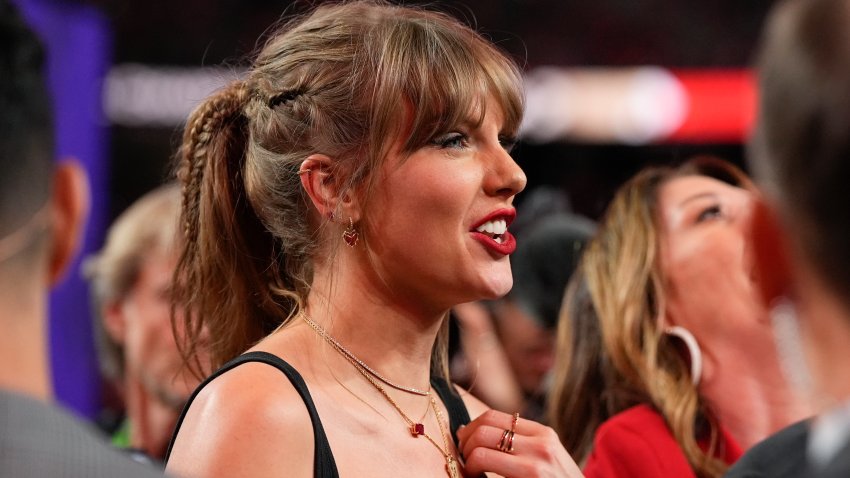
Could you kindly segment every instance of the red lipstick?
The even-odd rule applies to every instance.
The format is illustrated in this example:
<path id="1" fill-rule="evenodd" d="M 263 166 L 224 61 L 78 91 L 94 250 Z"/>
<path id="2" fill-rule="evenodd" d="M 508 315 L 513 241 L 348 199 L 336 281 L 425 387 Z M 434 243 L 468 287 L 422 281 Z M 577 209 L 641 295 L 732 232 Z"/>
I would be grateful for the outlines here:
<path id="1" fill-rule="evenodd" d="M 508 227 L 514 220 L 516 216 L 516 211 L 512 208 L 504 208 L 492 212 L 483 218 L 476 222 L 470 231 L 475 239 L 493 253 L 500 255 L 508 255 L 514 252 L 516 248 L 516 241 L 513 235 L 507 231 L 494 237 L 494 236 L 485 232 L 479 232 L 477 229 L 482 225 L 491 221 L 503 220 Z"/>

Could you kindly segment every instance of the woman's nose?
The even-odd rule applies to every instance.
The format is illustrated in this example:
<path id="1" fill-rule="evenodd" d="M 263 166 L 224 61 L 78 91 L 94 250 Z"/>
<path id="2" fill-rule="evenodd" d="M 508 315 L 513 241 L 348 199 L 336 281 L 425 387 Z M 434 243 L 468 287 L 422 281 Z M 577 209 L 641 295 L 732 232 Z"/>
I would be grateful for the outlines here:
<path id="1" fill-rule="evenodd" d="M 490 170 L 485 188 L 489 194 L 496 196 L 502 196 L 509 197 L 514 196 L 523 190 L 527 183 L 527 178 L 523 171 L 506 150 L 500 147 L 493 154 Z"/>

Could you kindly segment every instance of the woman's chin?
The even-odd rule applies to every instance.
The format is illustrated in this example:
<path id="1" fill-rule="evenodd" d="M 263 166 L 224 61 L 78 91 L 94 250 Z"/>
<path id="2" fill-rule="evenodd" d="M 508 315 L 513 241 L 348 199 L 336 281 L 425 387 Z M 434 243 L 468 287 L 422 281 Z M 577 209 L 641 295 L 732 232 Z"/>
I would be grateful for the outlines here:
<path id="1" fill-rule="evenodd" d="M 510 276 L 506 279 L 490 282 L 484 292 L 484 296 L 480 299 L 491 300 L 498 299 L 506 295 L 511 289 L 513 285 L 512 277 Z"/>

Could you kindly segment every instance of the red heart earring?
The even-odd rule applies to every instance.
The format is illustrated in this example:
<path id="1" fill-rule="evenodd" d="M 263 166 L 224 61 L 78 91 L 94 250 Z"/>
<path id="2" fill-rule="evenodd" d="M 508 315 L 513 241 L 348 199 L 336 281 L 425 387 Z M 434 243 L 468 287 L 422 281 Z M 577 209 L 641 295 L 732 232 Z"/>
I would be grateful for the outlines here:
<path id="1" fill-rule="evenodd" d="M 354 228 L 353 219 L 349 216 L 349 224 L 347 228 L 343 231 L 342 237 L 347 245 L 353 248 L 357 243 L 359 239 L 359 234 L 355 227 Z"/>

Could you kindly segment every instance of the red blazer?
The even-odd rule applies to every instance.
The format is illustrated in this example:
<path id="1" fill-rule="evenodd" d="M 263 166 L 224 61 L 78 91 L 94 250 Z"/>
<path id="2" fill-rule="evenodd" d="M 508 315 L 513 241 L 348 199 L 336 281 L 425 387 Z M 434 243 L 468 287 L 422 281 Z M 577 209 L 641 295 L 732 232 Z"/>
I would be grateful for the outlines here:
<path id="1" fill-rule="evenodd" d="M 615 415 L 601 425 L 595 434 L 593 449 L 583 470 L 586 478 L 697 478 L 662 416 L 648 405 L 638 405 Z M 741 456 L 742 450 L 725 431 L 721 429 L 721 452 L 717 455 L 730 465 Z"/>

